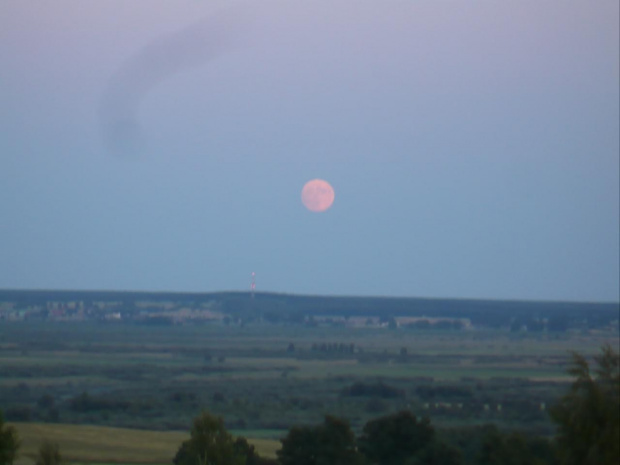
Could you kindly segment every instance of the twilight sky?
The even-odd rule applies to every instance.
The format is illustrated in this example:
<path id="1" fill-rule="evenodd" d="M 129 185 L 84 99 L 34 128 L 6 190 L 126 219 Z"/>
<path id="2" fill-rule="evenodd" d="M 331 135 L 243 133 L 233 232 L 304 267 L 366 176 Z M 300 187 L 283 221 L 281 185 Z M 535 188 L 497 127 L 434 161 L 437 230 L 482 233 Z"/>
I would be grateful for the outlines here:
<path id="1" fill-rule="evenodd" d="M 189 0 L 53 0 L 1 0 L 0 5 L 0 288 L 159 290 L 180 291 L 249 290 L 251 272 L 256 271 L 257 290 L 314 294 L 618 301 L 620 282 L 619 4 L 617 0 L 478 1 L 390 0 L 271 1 Z M 335 203 L 326 213 L 312 213 L 302 206 L 300 194 L 305 181 L 324 178 L 335 188 Z"/>

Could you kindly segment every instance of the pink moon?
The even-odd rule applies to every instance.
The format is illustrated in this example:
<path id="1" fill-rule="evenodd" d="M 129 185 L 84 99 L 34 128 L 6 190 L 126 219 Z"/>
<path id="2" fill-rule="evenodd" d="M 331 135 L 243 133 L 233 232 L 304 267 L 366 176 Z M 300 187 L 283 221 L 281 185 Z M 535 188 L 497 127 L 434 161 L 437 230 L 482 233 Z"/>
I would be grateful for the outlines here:
<path id="1" fill-rule="evenodd" d="M 332 206 L 335 197 L 334 190 L 328 182 L 320 179 L 314 179 L 307 182 L 302 189 L 301 198 L 302 202 L 307 209 L 314 212 L 322 212 L 328 209 Z"/>

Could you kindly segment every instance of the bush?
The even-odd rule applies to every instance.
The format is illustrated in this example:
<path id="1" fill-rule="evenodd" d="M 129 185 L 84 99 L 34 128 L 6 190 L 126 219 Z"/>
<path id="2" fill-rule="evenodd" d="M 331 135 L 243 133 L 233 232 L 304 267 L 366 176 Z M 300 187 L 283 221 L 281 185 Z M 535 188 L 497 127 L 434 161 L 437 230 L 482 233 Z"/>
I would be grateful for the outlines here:
<path id="1" fill-rule="evenodd" d="M 33 415 L 32 408 L 28 406 L 17 406 L 11 407 L 6 409 L 6 416 L 7 420 L 11 421 L 22 422 L 26 422 L 31 421 Z"/>
<path id="2" fill-rule="evenodd" d="M 17 432 L 13 426 L 5 426 L 4 419 L 2 411 L 0 411 L 0 465 L 11 465 L 17 456 L 20 445 L 20 443 Z"/>
<path id="3" fill-rule="evenodd" d="M 85 392 L 73 398 L 69 402 L 69 406 L 71 410 L 81 413 L 104 411 L 119 411 L 123 412 L 130 411 L 134 412 L 139 411 L 150 410 L 153 406 L 152 404 L 145 402 L 137 403 L 133 403 L 123 400 L 117 400 L 91 396 L 91 395 Z"/>
<path id="4" fill-rule="evenodd" d="M 62 464 L 62 459 L 59 446 L 57 444 L 45 441 L 40 447 L 37 458 L 36 457 L 35 465 L 58 465 Z"/>
<path id="5" fill-rule="evenodd" d="M 40 397 L 37 402 L 37 406 L 42 409 L 48 409 L 53 407 L 55 402 L 53 396 L 49 395 L 50 394 L 46 394 Z"/>

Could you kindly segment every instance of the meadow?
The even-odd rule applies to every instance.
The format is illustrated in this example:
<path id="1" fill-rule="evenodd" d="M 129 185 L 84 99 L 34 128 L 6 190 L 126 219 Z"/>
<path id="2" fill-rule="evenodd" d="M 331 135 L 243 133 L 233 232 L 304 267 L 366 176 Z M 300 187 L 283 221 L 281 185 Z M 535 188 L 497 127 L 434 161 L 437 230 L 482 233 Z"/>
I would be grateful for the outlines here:
<path id="1" fill-rule="evenodd" d="M 168 464 L 180 444 L 189 437 L 188 433 L 151 431 L 84 425 L 75 425 L 32 423 L 17 423 L 13 425 L 18 429 L 22 443 L 21 452 L 15 465 L 29 465 L 34 463 L 40 443 L 47 441 L 58 444 L 66 461 L 78 464 L 101 463 L 120 464 Z M 275 440 L 255 438 L 250 441 L 262 457 L 275 457 L 275 452 L 281 443 Z"/>
<path id="2" fill-rule="evenodd" d="M 27 464 L 43 437 L 58 442 L 69 461 L 83 463 L 169 463 L 182 441 L 187 438 L 192 419 L 204 409 L 223 417 L 229 431 L 249 439 L 264 456 L 273 457 L 281 439 L 292 425 L 318 424 L 327 413 L 347 419 L 356 433 L 372 418 L 406 409 L 431 418 L 434 425 L 446 429 L 494 423 L 502 428 L 524 430 L 548 437 L 555 432 L 546 410 L 565 392 L 571 379 L 565 371 L 573 349 L 591 359 L 605 342 L 618 347 L 618 327 L 584 327 L 580 315 L 573 310 L 578 325 L 563 331 L 529 331 L 504 325 L 498 327 L 474 325 L 458 329 L 437 329 L 394 323 L 386 318 L 380 325 L 370 321 L 372 308 L 362 308 L 369 322 L 359 325 L 343 324 L 343 316 L 322 316 L 321 308 L 331 308 L 329 300 L 313 315 L 286 313 L 289 307 L 271 302 L 252 319 L 239 312 L 225 313 L 226 303 L 216 308 L 224 318 L 176 323 L 164 319 L 111 320 L 99 313 L 87 321 L 52 321 L 50 317 L 16 321 L 0 321 L 0 406 L 8 421 L 17 425 L 24 440 L 22 463 Z M 266 311 L 276 307 L 280 316 L 267 318 Z M 173 305 L 163 302 L 158 309 L 169 313 Z M 613 307 L 602 323 L 614 316 Z M 195 312 L 206 307 L 198 302 Z"/>

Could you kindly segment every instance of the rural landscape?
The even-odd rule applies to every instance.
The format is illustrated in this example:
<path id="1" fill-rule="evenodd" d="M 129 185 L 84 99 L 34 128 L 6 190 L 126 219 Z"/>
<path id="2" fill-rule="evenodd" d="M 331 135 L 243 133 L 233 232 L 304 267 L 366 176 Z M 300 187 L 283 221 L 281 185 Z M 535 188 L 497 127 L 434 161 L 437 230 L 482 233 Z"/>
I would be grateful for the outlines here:
<path id="1" fill-rule="evenodd" d="M 195 421 L 223 419 L 221 427 L 262 457 L 263 463 L 307 463 L 285 456 L 287 442 L 297 430 L 317 433 L 343 428 L 358 441 L 350 450 L 363 450 L 363 439 L 373 424 L 382 421 L 410 421 L 419 436 L 431 431 L 443 446 L 433 453 L 445 458 L 418 458 L 410 463 L 509 463 L 497 458 L 513 446 L 542 463 L 551 463 L 553 440 L 559 428 L 552 411 L 569 392 L 576 377 L 568 372 L 577 351 L 594 369 L 603 347 L 610 347 L 617 384 L 611 391 L 617 401 L 618 304 L 454 300 L 444 299 L 320 297 L 262 293 L 201 293 L 188 294 L 113 292 L 1 291 L 0 296 L 0 405 L 6 424 L 14 426 L 23 444 L 15 464 L 34 464 L 41 444 L 57 444 L 65 461 L 79 463 L 185 463 L 180 449 Z M 490 453 L 484 462 L 485 440 L 505 445 L 506 451 Z M 325 463 L 358 463 L 351 457 Z"/>
<path id="2" fill-rule="evenodd" d="M 0 465 L 620 465 L 620 1 L 244 0 L 62 0 L 46 1 L 0 0 Z"/>

